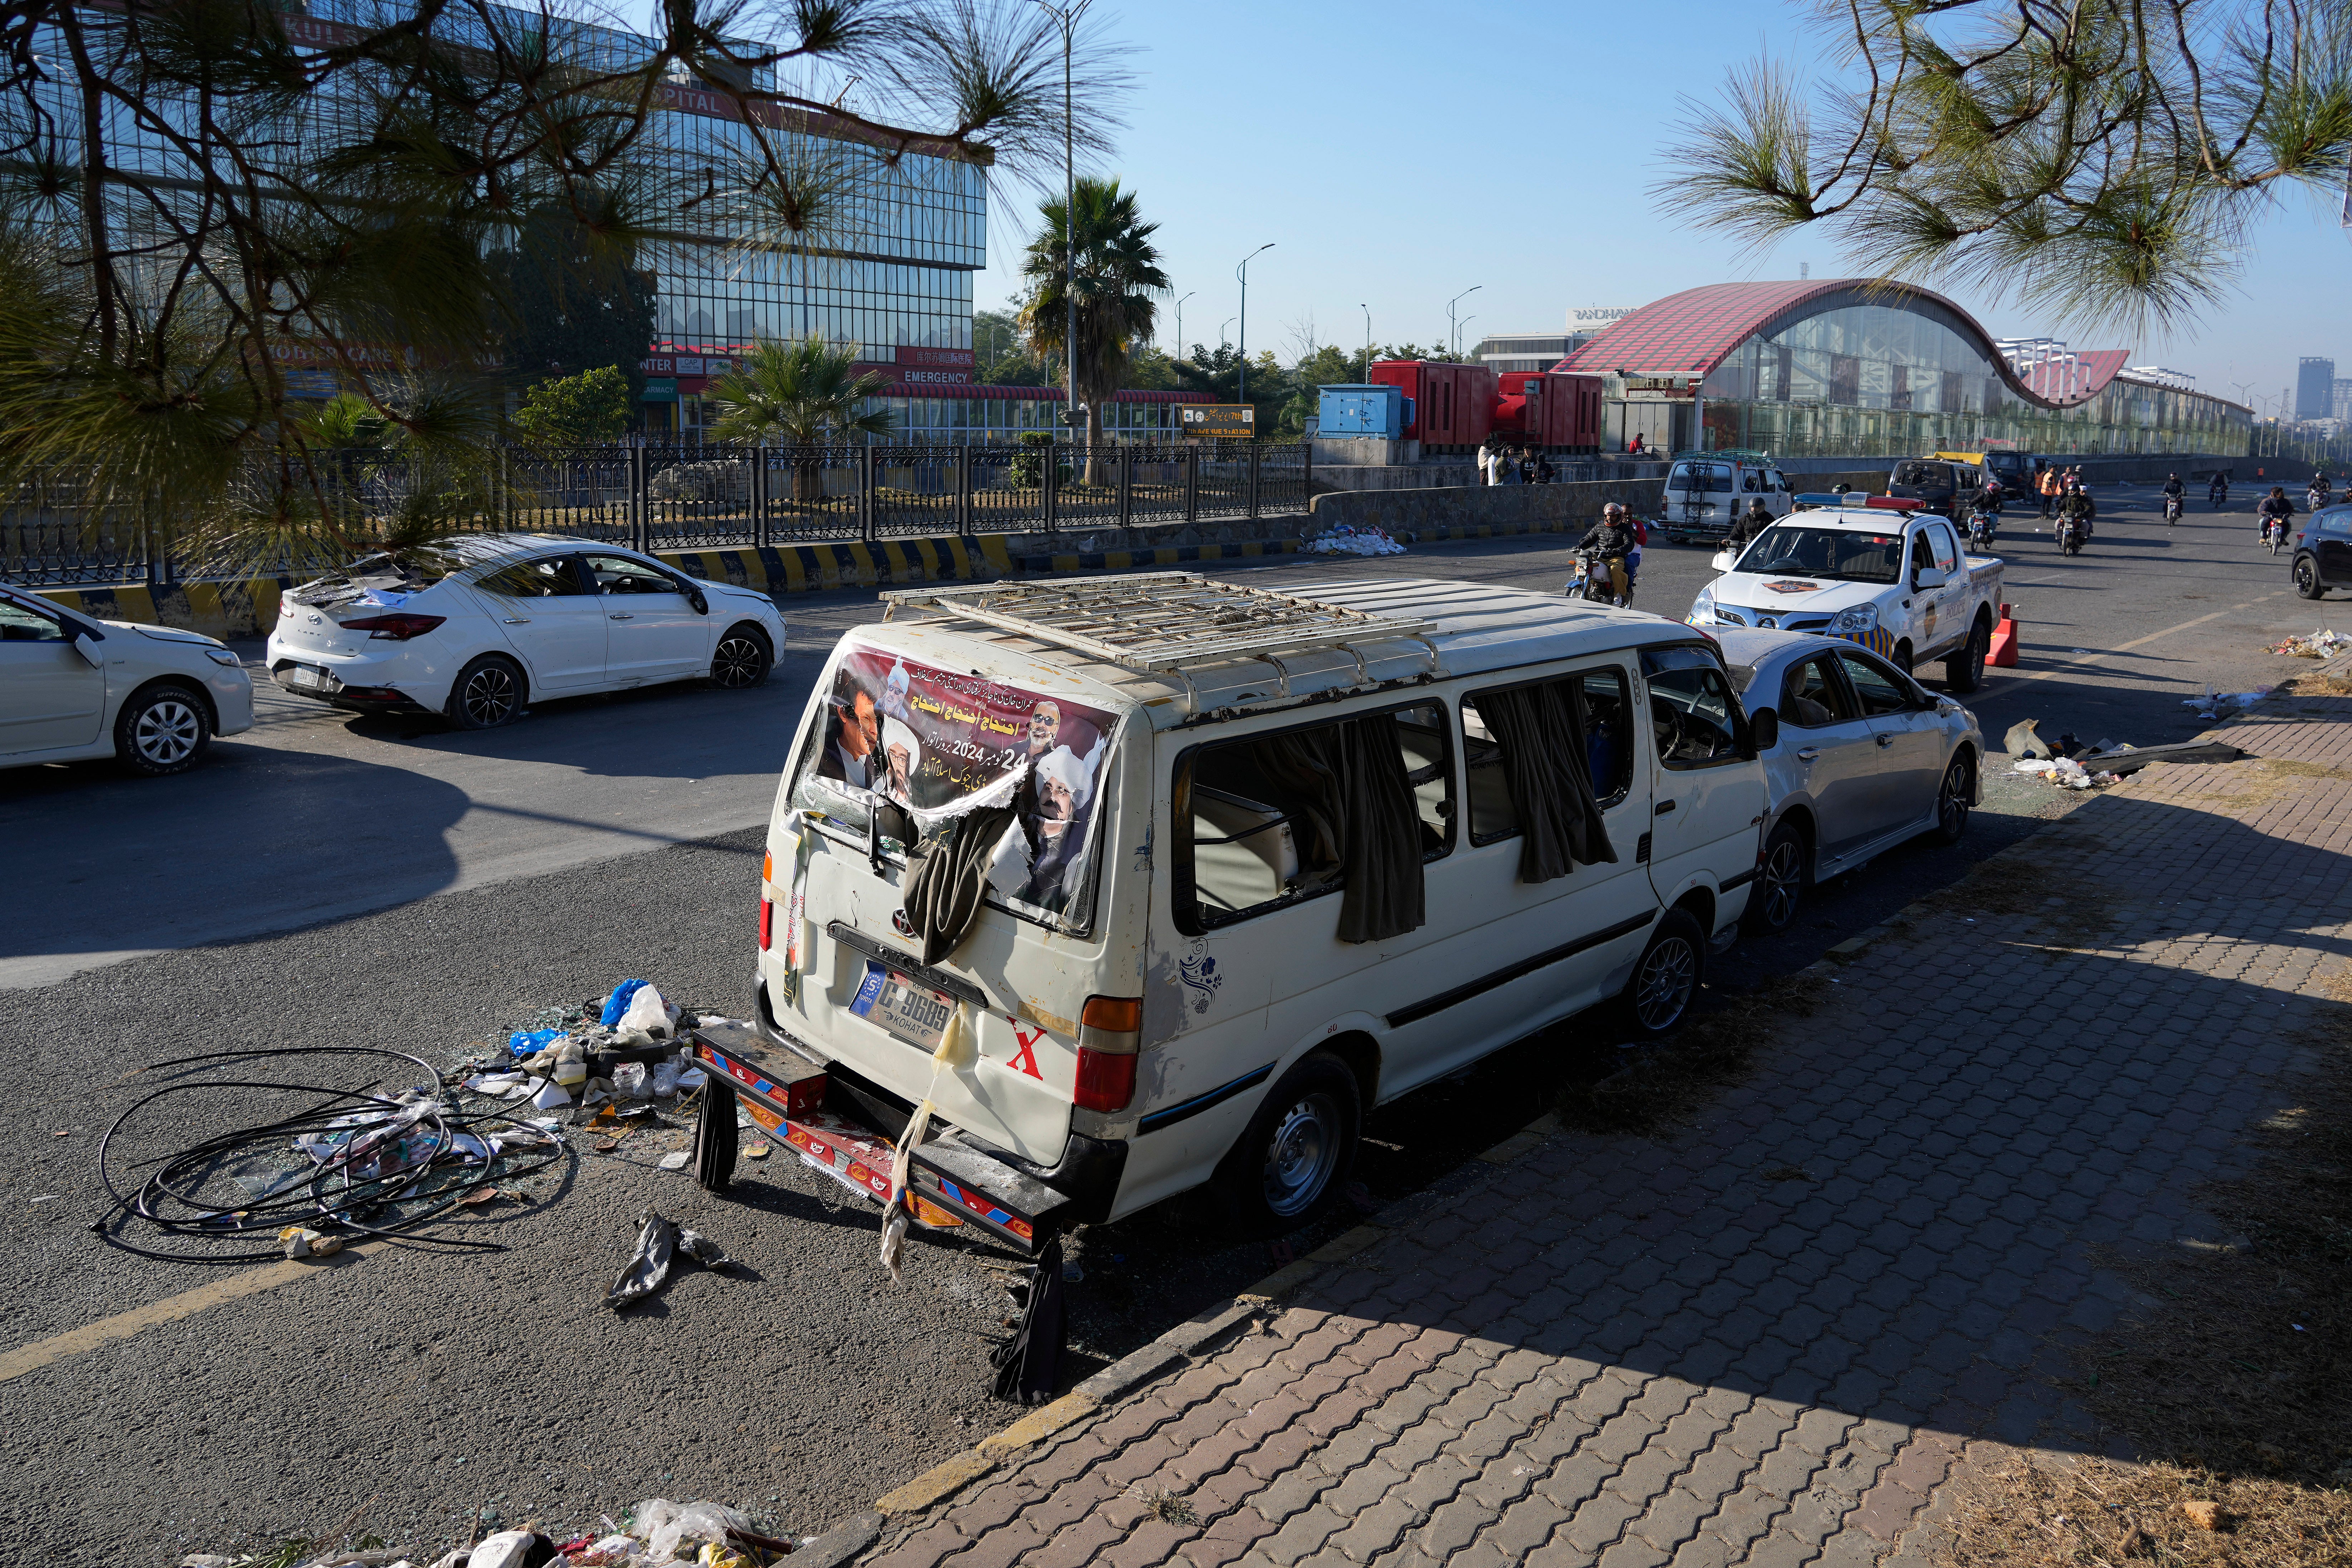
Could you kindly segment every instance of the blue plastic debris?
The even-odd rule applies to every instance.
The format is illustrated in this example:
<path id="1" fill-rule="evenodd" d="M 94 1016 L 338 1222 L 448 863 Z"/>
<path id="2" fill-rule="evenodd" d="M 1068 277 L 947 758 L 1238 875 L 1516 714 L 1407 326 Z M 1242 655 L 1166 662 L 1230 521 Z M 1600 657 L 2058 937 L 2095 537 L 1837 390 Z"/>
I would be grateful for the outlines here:
<path id="1" fill-rule="evenodd" d="M 510 1053 L 519 1059 L 534 1056 L 565 1035 L 562 1029 L 543 1029 L 530 1031 L 516 1031 L 509 1037 Z"/>
<path id="2" fill-rule="evenodd" d="M 603 1026 L 609 1028 L 617 1027 L 627 1010 L 631 999 L 635 992 L 649 983 L 641 979 L 631 979 L 620 982 L 604 1004 L 600 1021 Z"/>

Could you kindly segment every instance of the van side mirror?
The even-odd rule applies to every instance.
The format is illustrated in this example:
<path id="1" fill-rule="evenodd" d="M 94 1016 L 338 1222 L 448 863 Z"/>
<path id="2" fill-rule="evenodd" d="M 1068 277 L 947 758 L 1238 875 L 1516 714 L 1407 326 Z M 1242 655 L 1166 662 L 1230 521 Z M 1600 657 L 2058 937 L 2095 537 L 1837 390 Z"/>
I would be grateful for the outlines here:
<path id="1" fill-rule="evenodd" d="M 1777 711 L 1770 708 L 1763 708 L 1751 715 L 1749 726 L 1753 752 L 1759 753 L 1775 749 L 1779 741 L 1779 722 Z"/>

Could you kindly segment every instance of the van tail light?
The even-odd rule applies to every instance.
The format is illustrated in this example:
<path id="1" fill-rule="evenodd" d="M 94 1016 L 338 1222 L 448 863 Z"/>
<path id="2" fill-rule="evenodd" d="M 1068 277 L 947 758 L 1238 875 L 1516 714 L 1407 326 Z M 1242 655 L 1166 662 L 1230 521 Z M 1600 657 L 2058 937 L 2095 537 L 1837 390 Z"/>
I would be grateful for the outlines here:
<path id="1" fill-rule="evenodd" d="M 772 944 L 773 917 L 773 900 L 763 898 L 760 900 L 759 920 L 759 946 L 761 952 L 769 951 Z"/>
<path id="2" fill-rule="evenodd" d="M 368 631 L 372 640 L 405 641 L 430 632 L 444 623 L 446 617 L 403 612 L 339 622 L 343 629 Z"/>
<path id="3" fill-rule="evenodd" d="M 1110 1053 L 1082 1046 L 1079 1050 L 1073 1102 L 1081 1110 L 1111 1114 L 1127 1109 L 1133 1097 L 1138 1058 L 1134 1052 Z"/>
<path id="4" fill-rule="evenodd" d="M 1107 1114 L 1123 1110 L 1133 1101 L 1140 1030 L 1140 999 L 1096 996 L 1087 999 L 1081 1012 L 1074 1102 L 1080 1109 Z"/>

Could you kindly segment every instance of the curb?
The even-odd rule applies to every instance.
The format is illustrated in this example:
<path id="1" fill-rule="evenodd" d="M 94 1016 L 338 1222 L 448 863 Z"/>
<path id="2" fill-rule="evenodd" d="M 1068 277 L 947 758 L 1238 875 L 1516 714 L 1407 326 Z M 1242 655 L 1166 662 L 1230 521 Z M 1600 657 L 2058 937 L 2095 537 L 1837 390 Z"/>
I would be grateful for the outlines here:
<path id="1" fill-rule="evenodd" d="M 1236 1334 L 1271 1320 L 1291 1296 L 1321 1273 L 1366 1251 L 1412 1218 L 1446 1186 L 1485 1165 L 1508 1166 L 1542 1143 L 1562 1126 L 1558 1113 L 1548 1113 L 1412 1194 L 1380 1211 L 1388 1223 L 1370 1219 L 1164 1333 L 1072 1387 L 1071 1391 L 877 1499 L 871 1509 L 808 1541 L 792 1558 L 800 1568 L 838 1568 L 871 1547 L 887 1523 L 938 1505 L 1053 1436 L 1218 1349 Z"/>

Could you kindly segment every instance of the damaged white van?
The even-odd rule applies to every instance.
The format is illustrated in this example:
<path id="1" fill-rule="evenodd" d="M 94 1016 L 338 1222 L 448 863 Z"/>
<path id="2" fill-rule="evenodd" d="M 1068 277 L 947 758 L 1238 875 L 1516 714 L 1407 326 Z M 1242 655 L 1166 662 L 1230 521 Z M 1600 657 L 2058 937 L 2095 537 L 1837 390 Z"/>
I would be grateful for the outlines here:
<path id="1" fill-rule="evenodd" d="M 1112 1219 L 1204 1184 L 1236 1227 L 1272 1233 L 1312 1221 L 1340 1190 L 1366 1110 L 1580 1009 L 1614 1003 L 1636 1034 L 1671 1030 L 1692 1003 L 1714 937 L 1737 925 L 1757 876 L 1772 715 L 1748 717 L 1709 639 L 1661 617 L 1488 584 L 1390 579 L 1318 584 L 1313 599 L 1174 574 L 893 592 L 891 618 L 845 636 L 819 681 L 773 810 L 761 892 L 753 1024 L 705 1029 L 696 1044 L 715 1086 L 697 1143 L 699 1178 L 720 1187 L 733 1168 L 736 1103 L 808 1161 L 926 1225 L 971 1224 L 1033 1251 L 1067 1223 Z"/>

